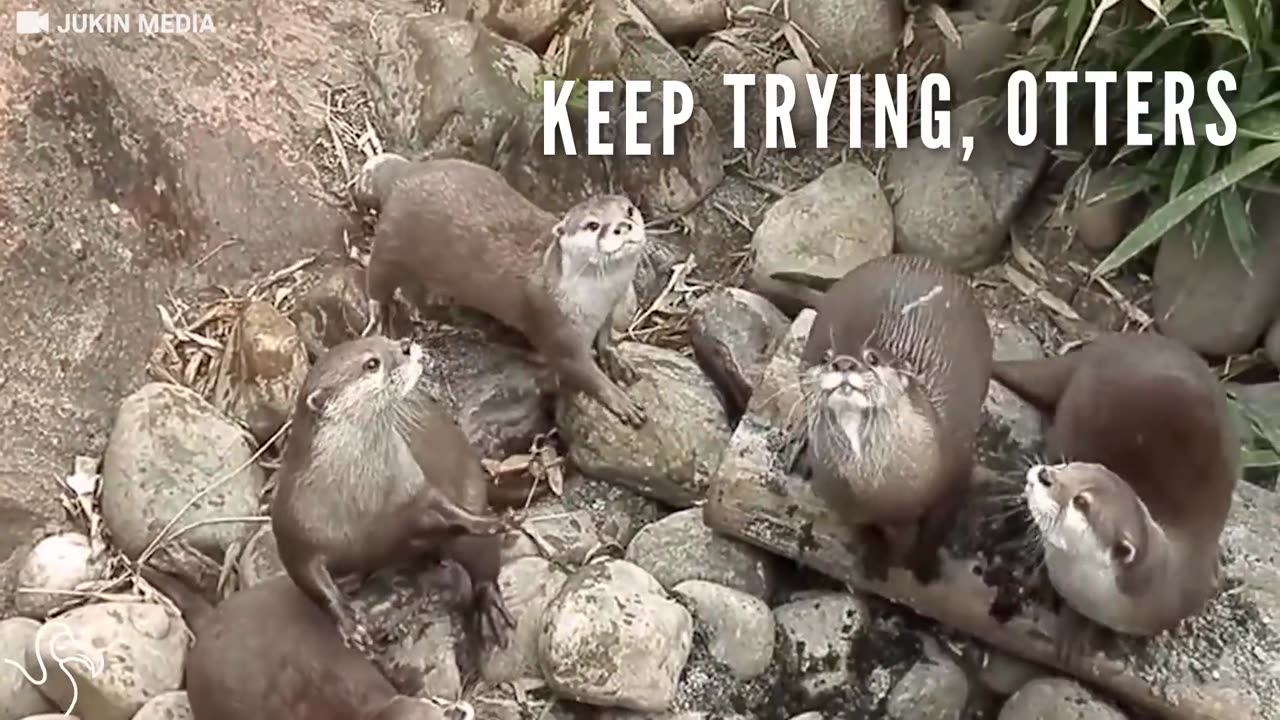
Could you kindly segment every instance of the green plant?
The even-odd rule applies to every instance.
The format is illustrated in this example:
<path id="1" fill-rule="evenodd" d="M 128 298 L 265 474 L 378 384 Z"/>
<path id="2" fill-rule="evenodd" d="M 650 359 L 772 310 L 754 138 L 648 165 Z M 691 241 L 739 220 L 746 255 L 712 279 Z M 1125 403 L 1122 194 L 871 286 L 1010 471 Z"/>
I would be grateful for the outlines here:
<path id="1" fill-rule="evenodd" d="M 1126 101 L 1123 79 L 1108 87 L 1108 145 L 1090 149 L 1084 168 L 1117 163 L 1135 171 L 1105 191 L 1110 200 L 1145 193 L 1155 209 L 1096 267 L 1097 276 L 1118 268 L 1155 244 L 1177 225 L 1190 222 L 1191 236 L 1197 244 L 1225 236 L 1246 268 L 1252 265 L 1255 241 L 1247 206 L 1260 195 L 1280 194 L 1280 55 L 1274 0 L 1045 0 L 1031 13 L 1033 40 L 1029 50 L 1014 61 L 1014 67 L 1025 69 L 1042 79 L 1047 70 L 1151 71 L 1157 82 L 1142 93 L 1150 108 L 1142 128 L 1156 136 L 1151 147 L 1124 146 Z M 1196 145 L 1163 145 L 1164 71 L 1185 71 L 1194 83 L 1195 97 L 1191 112 Z M 1207 77 L 1216 70 L 1229 70 L 1237 79 L 1237 91 L 1223 96 L 1238 124 L 1236 140 L 1228 147 L 1215 147 L 1204 138 L 1204 124 L 1218 119 L 1205 91 Z M 1068 99 L 1068 126 L 1077 138 L 1083 128 L 1092 141 L 1093 86 L 1076 82 Z M 1044 106 L 1052 110 L 1052 85 L 1040 84 Z"/>

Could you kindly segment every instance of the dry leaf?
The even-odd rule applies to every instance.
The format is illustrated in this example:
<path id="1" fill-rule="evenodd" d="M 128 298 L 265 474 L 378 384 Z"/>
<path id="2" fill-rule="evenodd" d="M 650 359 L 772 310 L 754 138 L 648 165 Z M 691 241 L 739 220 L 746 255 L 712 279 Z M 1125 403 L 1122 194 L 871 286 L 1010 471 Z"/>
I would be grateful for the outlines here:
<path id="1" fill-rule="evenodd" d="M 1075 321 L 1083 320 L 1072 307 L 1039 285 L 1033 280 L 1007 264 L 1003 268 L 1004 274 L 1011 284 L 1023 294 L 1041 303 L 1056 313 L 1068 319 Z"/>

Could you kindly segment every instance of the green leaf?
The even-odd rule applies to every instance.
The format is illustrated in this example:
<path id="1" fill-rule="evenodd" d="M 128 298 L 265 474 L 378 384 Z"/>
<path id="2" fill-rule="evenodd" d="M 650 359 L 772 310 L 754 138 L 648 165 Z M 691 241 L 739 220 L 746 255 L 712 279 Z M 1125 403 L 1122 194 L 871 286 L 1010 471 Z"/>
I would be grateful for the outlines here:
<path id="1" fill-rule="evenodd" d="M 1245 156 L 1214 173 L 1154 212 L 1140 225 L 1131 232 L 1092 272 L 1095 277 L 1103 275 L 1120 267 L 1158 241 L 1172 228 L 1183 221 L 1207 201 L 1221 192 L 1280 159 L 1280 141 L 1256 147 Z"/>
<path id="2" fill-rule="evenodd" d="M 1183 191 L 1196 159 L 1199 146 L 1191 145 L 1182 148 L 1178 154 L 1178 158 L 1170 185 L 1169 200 L 1174 199 Z"/>
<path id="3" fill-rule="evenodd" d="M 1237 188 L 1232 187 L 1221 193 L 1219 197 L 1221 215 L 1227 231 L 1228 238 L 1235 253 L 1244 268 L 1251 274 L 1255 255 L 1255 249 L 1253 232 L 1244 203 Z"/>
<path id="4" fill-rule="evenodd" d="M 1256 35 L 1255 14 L 1249 6 L 1248 0 L 1222 0 L 1225 6 L 1228 22 L 1234 33 L 1241 37 L 1247 50 L 1252 54 L 1252 46 L 1251 41 Z"/>
<path id="5" fill-rule="evenodd" d="M 1280 466 L 1280 454 L 1273 450 L 1257 449 L 1244 449 L 1242 452 L 1241 463 L 1243 468 L 1271 468 Z"/>
<path id="6" fill-rule="evenodd" d="M 1088 26 L 1078 45 L 1076 53 L 1072 63 L 1072 67 L 1077 66 L 1080 58 L 1084 51 L 1091 41 L 1105 13 L 1120 2 L 1117 0 L 1101 0 L 1093 12 Z"/>
<path id="7" fill-rule="evenodd" d="M 1249 114 L 1237 120 L 1237 135 L 1247 138 L 1270 141 L 1280 141 L 1280 109 L 1267 108 Z"/>
<path id="8" fill-rule="evenodd" d="M 1076 43 L 1077 36 L 1086 11 L 1088 6 L 1088 0 L 1069 0 L 1066 16 L 1067 22 L 1063 47 L 1064 51 Z"/>

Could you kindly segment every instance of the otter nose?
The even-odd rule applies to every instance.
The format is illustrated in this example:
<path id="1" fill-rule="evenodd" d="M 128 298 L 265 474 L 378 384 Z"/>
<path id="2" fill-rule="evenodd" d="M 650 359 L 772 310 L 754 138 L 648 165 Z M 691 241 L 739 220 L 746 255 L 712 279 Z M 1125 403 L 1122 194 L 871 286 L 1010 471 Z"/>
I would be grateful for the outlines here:
<path id="1" fill-rule="evenodd" d="M 621 235 L 629 233 L 632 228 L 631 223 L 623 221 L 615 224 L 613 232 L 616 235 Z"/>
<path id="2" fill-rule="evenodd" d="M 834 371 L 843 372 L 851 372 L 855 370 L 857 366 L 856 362 L 852 357 L 845 355 L 841 355 L 835 357 L 831 362 L 831 367 Z"/>
<path id="3" fill-rule="evenodd" d="M 404 339 L 399 342 L 400 349 L 403 354 L 407 356 L 411 354 L 412 344 L 411 340 L 407 339 Z"/>
<path id="4" fill-rule="evenodd" d="M 1050 477 L 1048 467 L 1042 466 L 1036 470 L 1035 477 L 1036 481 L 1043 487 L 1048 488 L 1052 486 L 1052 481 Z"/>

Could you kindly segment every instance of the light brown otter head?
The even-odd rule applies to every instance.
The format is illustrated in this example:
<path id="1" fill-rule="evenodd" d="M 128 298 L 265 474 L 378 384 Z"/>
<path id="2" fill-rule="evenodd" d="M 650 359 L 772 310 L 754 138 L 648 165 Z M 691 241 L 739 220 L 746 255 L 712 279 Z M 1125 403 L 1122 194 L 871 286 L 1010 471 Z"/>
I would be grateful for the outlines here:
<path id="1" fill-rule="evenodd" d="M 805 395 L 808 399 L 808 418 L 810 437 L 836 435 L 842 438 L 841 447 L 815 448 L 821 452 L 845 450 L 849 461 L 884 466 L 902 463 L 916 471 L 911 474 L 917 477 L 933 475 L 927 471 L 940 461 L 936 440 L 937 416 L 913 374 L 884 350 L 866 347 L 854 355 L 837 355 L 828 350 L 822 361 L 804 372 Z"/>
<path id="2" fill-rule="evenodd" d="M 408 340 L 394 341 L 381 335 L 349 341 L 334 347 L 321 356 L 307 375 L 299 400 L 298 415 L 307 414 L 320 426 L 331 420 L 340 420 L 343 425 L 368 423 L 393 417 L 397 408 L 416 386 L 423 374 L 423 352 L 421 347 Z"/>
<path id="3" fill-rule="evenodd" d="M 644 220 L 638 208 L 626 197 L 619 195 L 603 195 L 588 199 L 572 207 L 555 227 L 553 232 L 558 242 L 564 271 L 571 274 L 581 268 L 602 267 L 610 268 L 637 262 L 646 247 L 647 241 Z"/>
<path id="4" fill-rule="evenodd" d="M 1144 504 L 1125 481 L 1105 466 L 1095 463 L 1074 462 L 1056 465 L 1034 465 L 1027 471 L 1024 494 L 1028 508 L 1048 551 L 1064 556 L 1082 572 L 1119 581 L 1134 574 L 1148 556 L 1154 527 Z"/>

